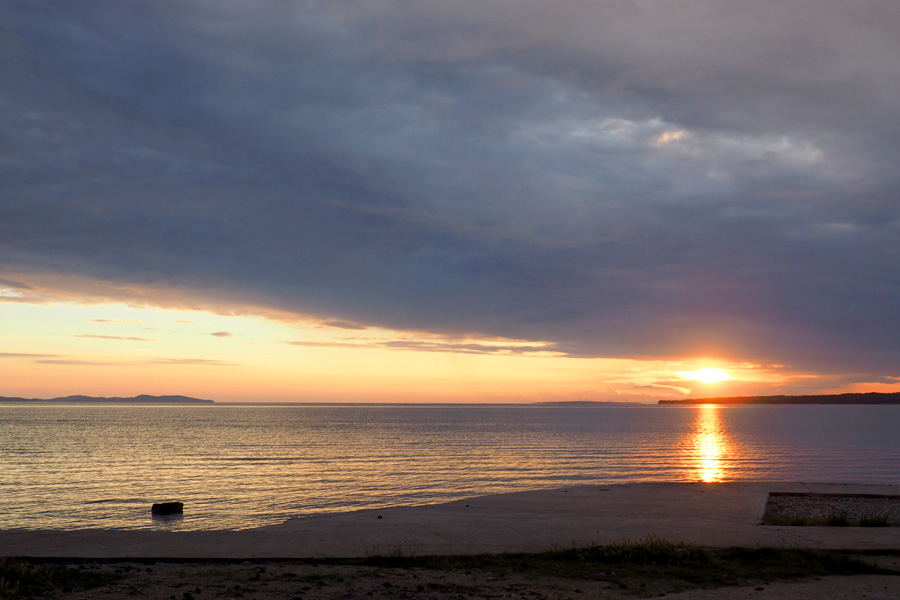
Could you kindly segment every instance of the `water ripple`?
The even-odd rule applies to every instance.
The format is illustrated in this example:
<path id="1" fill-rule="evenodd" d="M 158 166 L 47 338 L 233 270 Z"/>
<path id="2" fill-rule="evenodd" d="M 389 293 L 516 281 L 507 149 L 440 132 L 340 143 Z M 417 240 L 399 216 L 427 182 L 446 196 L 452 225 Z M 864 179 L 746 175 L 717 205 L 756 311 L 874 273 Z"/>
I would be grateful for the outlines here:
<path id="1" fill-rule="evenodd" d="M 899 406 L 594 407 L 538 406 L 237 406 L 169 407 L 8 405 L 0 407 L 0 442 L 5 450 L 0 461 L 0 528 L 84 529 L 89 528 L 192 530 L 203 529 L 240 529 L 281 522 L 291 517 L 359 509 L 434 503 L 477 495 L 589 483 L 599 484 L 650 481 L 796 480 L 889 483 L 900 482 L 900 461 L 895 460 L 900 434 L 892 424 L 900 422 Z M 175 520 L 151 519 L 149 504 L 169 500 L 185 502 L 185 516 Z"/>

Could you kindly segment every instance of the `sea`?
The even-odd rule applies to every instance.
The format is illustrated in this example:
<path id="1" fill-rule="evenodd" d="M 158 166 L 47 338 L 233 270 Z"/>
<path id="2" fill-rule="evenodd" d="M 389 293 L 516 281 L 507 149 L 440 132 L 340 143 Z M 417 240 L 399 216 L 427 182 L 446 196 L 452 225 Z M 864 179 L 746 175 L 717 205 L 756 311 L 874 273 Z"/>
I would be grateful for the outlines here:
<path id="1" fill-rule="evenodd" d="M 900 406 L 794 405 L 693 406 L 596 404 L 466 405 L 278 405 L 218 403 L 209 405 L 0 404 L 0 529 L 239 530 L 280 523 L 290 518 L 363 509 L 430 504 L 488 494 L 583 485 L 641 482 L 795 481 L 900 484 Z M 183 501 L 183 516 L 152 517 L 152 502 Z"/>

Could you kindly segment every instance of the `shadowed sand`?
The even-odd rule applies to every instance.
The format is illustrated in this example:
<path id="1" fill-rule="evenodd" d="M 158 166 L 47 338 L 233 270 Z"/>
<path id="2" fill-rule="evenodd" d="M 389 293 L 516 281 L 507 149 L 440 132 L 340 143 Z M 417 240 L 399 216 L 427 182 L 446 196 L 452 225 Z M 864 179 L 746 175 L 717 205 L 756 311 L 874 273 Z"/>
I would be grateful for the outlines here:
<path id="1" fill-rule="evenodd" d="M 602 486 L 587 486 L 486 496 L 430 506 L 403 507 L 292 519 L 283 524 L 250 530 L 186 532 L 89 530 L 67 532 L 14 530 L 0 531 L 0 556 L 118 558 L 138 557 L 239 559 L 352 557 L 398 553 L 409 555 L 493 553 L 546 550 L 550 548 L 641 539 L 649 536 L 706 547 L 753 546 L 784 546 L 839 549 L 900 549 L 900 528 L 768 527 L 758 524 L 769 492 L 868 494 L 900 495 L 898 485 L 875 485 L 733 482 L 729 483 L 648 483 Z"/>

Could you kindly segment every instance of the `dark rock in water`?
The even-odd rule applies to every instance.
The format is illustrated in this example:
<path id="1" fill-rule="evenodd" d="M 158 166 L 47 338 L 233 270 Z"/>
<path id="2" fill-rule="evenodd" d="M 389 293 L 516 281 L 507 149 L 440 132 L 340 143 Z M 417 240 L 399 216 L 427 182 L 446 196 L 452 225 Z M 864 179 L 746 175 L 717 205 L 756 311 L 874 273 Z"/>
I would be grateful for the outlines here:
<path id="1" fill-rule="evenodd" d="M 179 502 L 165 502 L 163 503 L 154 503 L 152 506 L 151 513 L 157 515 L 162 515 L 183 514 L 183 503 Z"/>

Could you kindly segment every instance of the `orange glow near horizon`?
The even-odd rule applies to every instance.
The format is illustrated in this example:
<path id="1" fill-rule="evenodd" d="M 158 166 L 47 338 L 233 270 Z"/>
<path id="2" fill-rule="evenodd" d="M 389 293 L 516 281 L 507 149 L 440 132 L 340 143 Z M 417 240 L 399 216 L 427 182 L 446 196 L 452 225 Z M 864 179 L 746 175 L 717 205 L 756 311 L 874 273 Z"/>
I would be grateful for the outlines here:
<path id="1" fill-rule="evenodd" d="M 7 295 L 0 300 L 0 395 L 45 398 L 74 394 L 118 396 L 179 394 L 222 401 L 314 402 L 520 402 L 577 400 L 651 402 L 703 393 L 703 384 L 718 380 L 730 392 L 761 393 L 811 374 L 791 374 L 746 363 L 730 363 L 709 357 L 679 360 L 644 360 L 625 358 L 584 358 L 565 355 L 548 342 L 470 336 L 454 337 L 425 332 L 398 331 L 333 320 L 293 315 L 255 314 L 249 309 L 222 310 L 173 308 L 117 302 L 29 299 Z"/>

